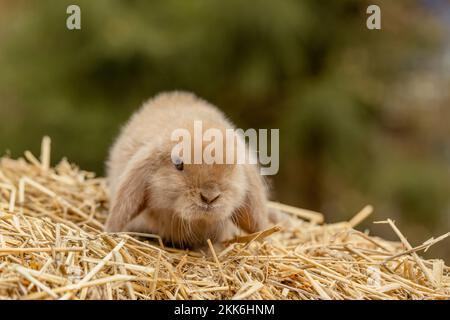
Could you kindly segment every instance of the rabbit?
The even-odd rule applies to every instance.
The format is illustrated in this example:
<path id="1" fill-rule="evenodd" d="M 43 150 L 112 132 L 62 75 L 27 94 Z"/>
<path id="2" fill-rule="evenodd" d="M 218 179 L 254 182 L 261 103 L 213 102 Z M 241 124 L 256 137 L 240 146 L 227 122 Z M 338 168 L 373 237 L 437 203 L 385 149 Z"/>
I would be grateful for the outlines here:
<path id="1" fill-rule="evenodd" d="M 175 129 L 184 128 L 192 134 L 194 121 L 201 120 L 204 128 L 216 128 L 222 132 L 235 127 L 219 109 L 191 93 L 179 91 L 161 93 L 149 100 L 136 112 L 122 129 L 119 136 L 111 148 L 107 164 L 107 180 L 109 185 L 111 204 L 105 227 L 106 232 L 140 232 L 157 234 L 167 243 L 180 247 L 193 249 L 203 247 L 208 239 L 216 243 L 229 239 L 240 229 L 251 233 L 267 228 L 270 224 L 268 211 L 266 205 L 268 188 L 258 169 L 258 165 L 245 163 L 230 163 L 194 164 L 184 163 L 182 158 L 174 159 L 171 152 L 177 141 L 172 141 L 171 134 Z"/>

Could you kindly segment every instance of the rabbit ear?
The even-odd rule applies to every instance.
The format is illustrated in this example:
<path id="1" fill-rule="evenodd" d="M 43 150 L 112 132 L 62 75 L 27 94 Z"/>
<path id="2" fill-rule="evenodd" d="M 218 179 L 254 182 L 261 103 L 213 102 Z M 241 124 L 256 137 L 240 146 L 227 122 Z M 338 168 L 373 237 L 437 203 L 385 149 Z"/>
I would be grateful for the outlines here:
<path id="1" fill-rule="evenodd" d="M 267 200 L 266 195 L 266 187 L 262 178 L 259 173 L 257 165 L 247 165 L 245 167 L 245 172 L 248 182 L 248 190 L 243 204 L 234 211 L 234 220 L 239 227 L 250 233 L 259 231 L 265 228 L 269 225 L 268 212 L 266 204 Z"/>
<path id="2" fill-rule="evenodd" d="M 151 169 L 151 150 L 144 148 L 137 153 L 127 165 L 125 170 L 119 179 L 117 187 L 112 197 L 111 206 L 105 229 L 109 232 L 118 232 L 123 231 L 128 223 L 144 209 L 149 197 L 149 192 L 147 184 L 149 172 Z"/>

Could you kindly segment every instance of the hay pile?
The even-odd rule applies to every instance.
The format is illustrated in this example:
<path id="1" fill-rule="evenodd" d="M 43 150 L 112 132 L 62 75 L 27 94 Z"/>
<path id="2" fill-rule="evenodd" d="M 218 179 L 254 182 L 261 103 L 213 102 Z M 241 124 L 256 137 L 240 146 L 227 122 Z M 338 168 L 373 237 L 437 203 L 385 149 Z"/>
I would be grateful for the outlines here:
<path id="1" fill-rule="evenodd" d="M 190 252 L 164 247 L 158 237 L 149 235 L 147 240 L 138 240 L 128 234 L 107 235 L 102 230 L 108 205 L 105 181 L 63 160 L 54 168 L 50 168 L 50 141 L 46 138 L 43 142 L 40 160 L 27 151 L 24 159 L 13 160 L 7 157 L 2 158 L 0 164 L 0 299 L 450 299 L 450 268 L 441 260 L 423 260 L 417 253 L 444 239 L 449 233 L 413 248 L 391 220 L 384 222 L 398 235 L 400 242 L 390 242 L 352 229 L 371 213 L 371 207 L 366 207 L 350 221 L 329 225 L 320 225 L 322 218 L 320 214 L 272 203 L 271 207 L 289 213 L 293 218 L 288 227 L 274 227 L 261 233 L 237 238 L 220 253 L 209 243 L 209 252 Z"/>

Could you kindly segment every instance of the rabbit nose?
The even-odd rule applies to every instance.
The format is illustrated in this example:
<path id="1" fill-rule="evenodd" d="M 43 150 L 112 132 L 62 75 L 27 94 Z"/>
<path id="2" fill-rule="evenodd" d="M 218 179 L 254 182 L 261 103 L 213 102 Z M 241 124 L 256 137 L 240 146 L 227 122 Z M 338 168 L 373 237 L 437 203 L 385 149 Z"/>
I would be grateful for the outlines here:
<path id="1" fill-rule="evenodd" d="M 220 192 L 216 191 L 201 191 L 200 194 L 201 199 L 204 203 L 209 204 L 210 204 L 217 200 L 220 196 Z"/>

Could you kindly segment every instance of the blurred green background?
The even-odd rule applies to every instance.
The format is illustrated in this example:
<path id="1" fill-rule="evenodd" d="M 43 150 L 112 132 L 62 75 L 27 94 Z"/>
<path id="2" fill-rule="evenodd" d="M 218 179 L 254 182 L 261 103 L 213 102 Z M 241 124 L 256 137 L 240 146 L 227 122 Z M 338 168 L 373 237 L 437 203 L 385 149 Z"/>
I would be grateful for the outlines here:
<path id="1" fill-rule="evenodd" d="M 361 227 L 390 239 L 397 239 L 388 226 L 371 224 L 373 220 L 393 218 L 414 245 L 450 230 L 450 7 L 447 1 L 386 0 L 382 1 L 347 0 L 225 1 L 148 1 L 140 0 L 50 1 L 46 0 L 12 1 L 0 0 L 0 150 L 18 158 L 27 148 L 37 154 L 43 134 L 52 136 L 54 162 L 64 156 L 83 167 L 102 175 L 107 151 L 121 125 L 142 102 L 160 91 L 177 89 L 190 90 L 222 108 L 240 128 L 280 128 L 280 172 L 272 178 L 272 198 L 290 204 L 324 212 L 329 222 L 348 219 L 366 204 L 374 204 L 376 211 Z M 66 9 L 69 4 L 78 4 L 81 8 L 82 31 L 71 31 L 66 28 Z M 381 6 L 382 31 L 366 29 L 366 8 L 370 3 Z M 449 240 L 431 249 L 427 255 L 450 258 Z"/>

